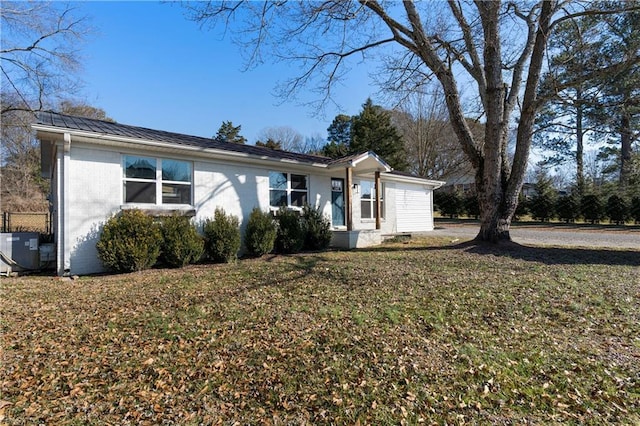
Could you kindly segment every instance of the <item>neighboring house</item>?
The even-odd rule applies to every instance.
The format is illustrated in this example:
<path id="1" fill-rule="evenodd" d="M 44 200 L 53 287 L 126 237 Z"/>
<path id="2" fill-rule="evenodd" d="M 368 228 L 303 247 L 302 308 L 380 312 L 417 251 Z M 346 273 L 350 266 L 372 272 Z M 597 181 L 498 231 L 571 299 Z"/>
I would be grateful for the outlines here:
<path id="1" fill-rule="evenodd" d="M 238 216 L 244 228 L 253 207 L 276 212 L 281 205 L 298 210 L 306 203 L 318 209 L 331 220 L 334 234 L 332 244 L 337 247 L 352 248 L 380 243 L 384 234 L 429 231 L 433 229 L 432 191 L 444 183 L 395 172 L 372 151 L 335 160 L 325 157 L 294 153 L 247 145 L 219 142 L 209 139 L 48 112 L 43 112 L 33 126 L 40 142 L 43 176 L 51 180 L 51 199 L 58 274 L 86 274 L 103 271 L 95 246 L 105 221 L 119 210 L 137 208 L 158 216 L 176 213 L 193 216 L 197 224 L 213 216 L 216 208 L 221 207 L 228 213 Z"/>
<path id="2" fill-rule="evenodd" d="M 448 177 L 445 185 L 443 186 L 442 191 L 448 193 L 457 192 L 466 195 L 475 193 L 476 190 L 475 185 L 475 171 L 472 170 L 467 172 L 450 176 Z"/>

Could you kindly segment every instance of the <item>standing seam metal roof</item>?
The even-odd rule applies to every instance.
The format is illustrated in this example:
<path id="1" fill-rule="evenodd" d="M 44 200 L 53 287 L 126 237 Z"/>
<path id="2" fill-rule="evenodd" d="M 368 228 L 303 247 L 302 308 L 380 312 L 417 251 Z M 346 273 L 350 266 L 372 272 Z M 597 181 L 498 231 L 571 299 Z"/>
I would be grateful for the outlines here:
<path id="1" fill-rule="evenodd" d="M 335 161 L 328 157 L 290 152 L 251 145 L 246 145 L 227 142 L 222 142 L 207 138 L 157 130 L 121 124 L 102 120 L 66 115 L 51 111 L 38 113 L 37 124 L 72 130 L 88 131 L 102 135 L 108 135 L 188 146 L 242 153 L 255 156 L 290 160 L 312 164 L 329 164 Z"/>

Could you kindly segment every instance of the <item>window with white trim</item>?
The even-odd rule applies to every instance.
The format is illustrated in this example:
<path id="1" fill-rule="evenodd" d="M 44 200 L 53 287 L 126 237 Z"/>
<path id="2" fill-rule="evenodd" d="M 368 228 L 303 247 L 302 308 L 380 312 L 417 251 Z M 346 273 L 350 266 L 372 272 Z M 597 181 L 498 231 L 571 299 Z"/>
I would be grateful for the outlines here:
<path id="1" fill-rule="evenodd" d="M 187 161 L 128 155 L 123 155 L 123 185 L 124 203 L 161 205 L 170 204 L 192 204 L 192 163 Z"/>
<path id="2" fill-rule="evenodd" d="M 361 205 L 361 219 L 375 219 L 377 210 L 375 183 L 371 181 L 360 181 Z M 384 183 L 381 183 L 380 198 L 381 213 L 379 217 L 384 218 L 385 211 L 384 206 L 384 194 L 385 188 Z"/>
<path id="3" fill-rule="evenodd" d="M 269 172 L 269 186 L 270 206 L 273 208 L 278 208 L 282 206 L 289 207 L 301 208 L 308 203 L 308 176 L 302 175 L 279 172 Z"/>

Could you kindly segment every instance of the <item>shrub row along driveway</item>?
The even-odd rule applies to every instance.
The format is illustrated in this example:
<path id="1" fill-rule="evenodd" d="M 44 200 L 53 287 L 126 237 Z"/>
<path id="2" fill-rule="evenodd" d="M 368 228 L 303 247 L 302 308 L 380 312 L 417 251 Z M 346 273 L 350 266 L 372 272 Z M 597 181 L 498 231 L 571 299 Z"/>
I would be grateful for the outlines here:
<path id="1" fill-rule="evenodd" d="M 531 244 L 538 245 L 557 245 L 579 247 L 633 248 L 640 249 L 640 227 L 599 226 L 564 224 L 513 224 L 510 233 L 513 240 L 518 243 L 527 245 Z M 434 235 L 447 236 L 463 240 L 475 238 L 479 231 L 479 224 L 475 221 L 462 221 L 441 219 L 436 221 Z"/>

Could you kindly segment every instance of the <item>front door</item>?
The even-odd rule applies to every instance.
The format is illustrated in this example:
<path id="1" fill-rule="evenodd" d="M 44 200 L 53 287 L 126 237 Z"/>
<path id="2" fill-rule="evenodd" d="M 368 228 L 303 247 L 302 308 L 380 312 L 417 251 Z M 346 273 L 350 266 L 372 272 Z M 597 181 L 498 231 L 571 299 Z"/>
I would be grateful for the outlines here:
<path id="1" fill-rule="evenodd" d="M 344 185 L 344 179 L 338 178 L 332 178 L 331 180 L 332 198 L 331 196 L 332 206 L 332 225 L 335 227 L 340 227 L 345 226 L 345 208 Z"/>

